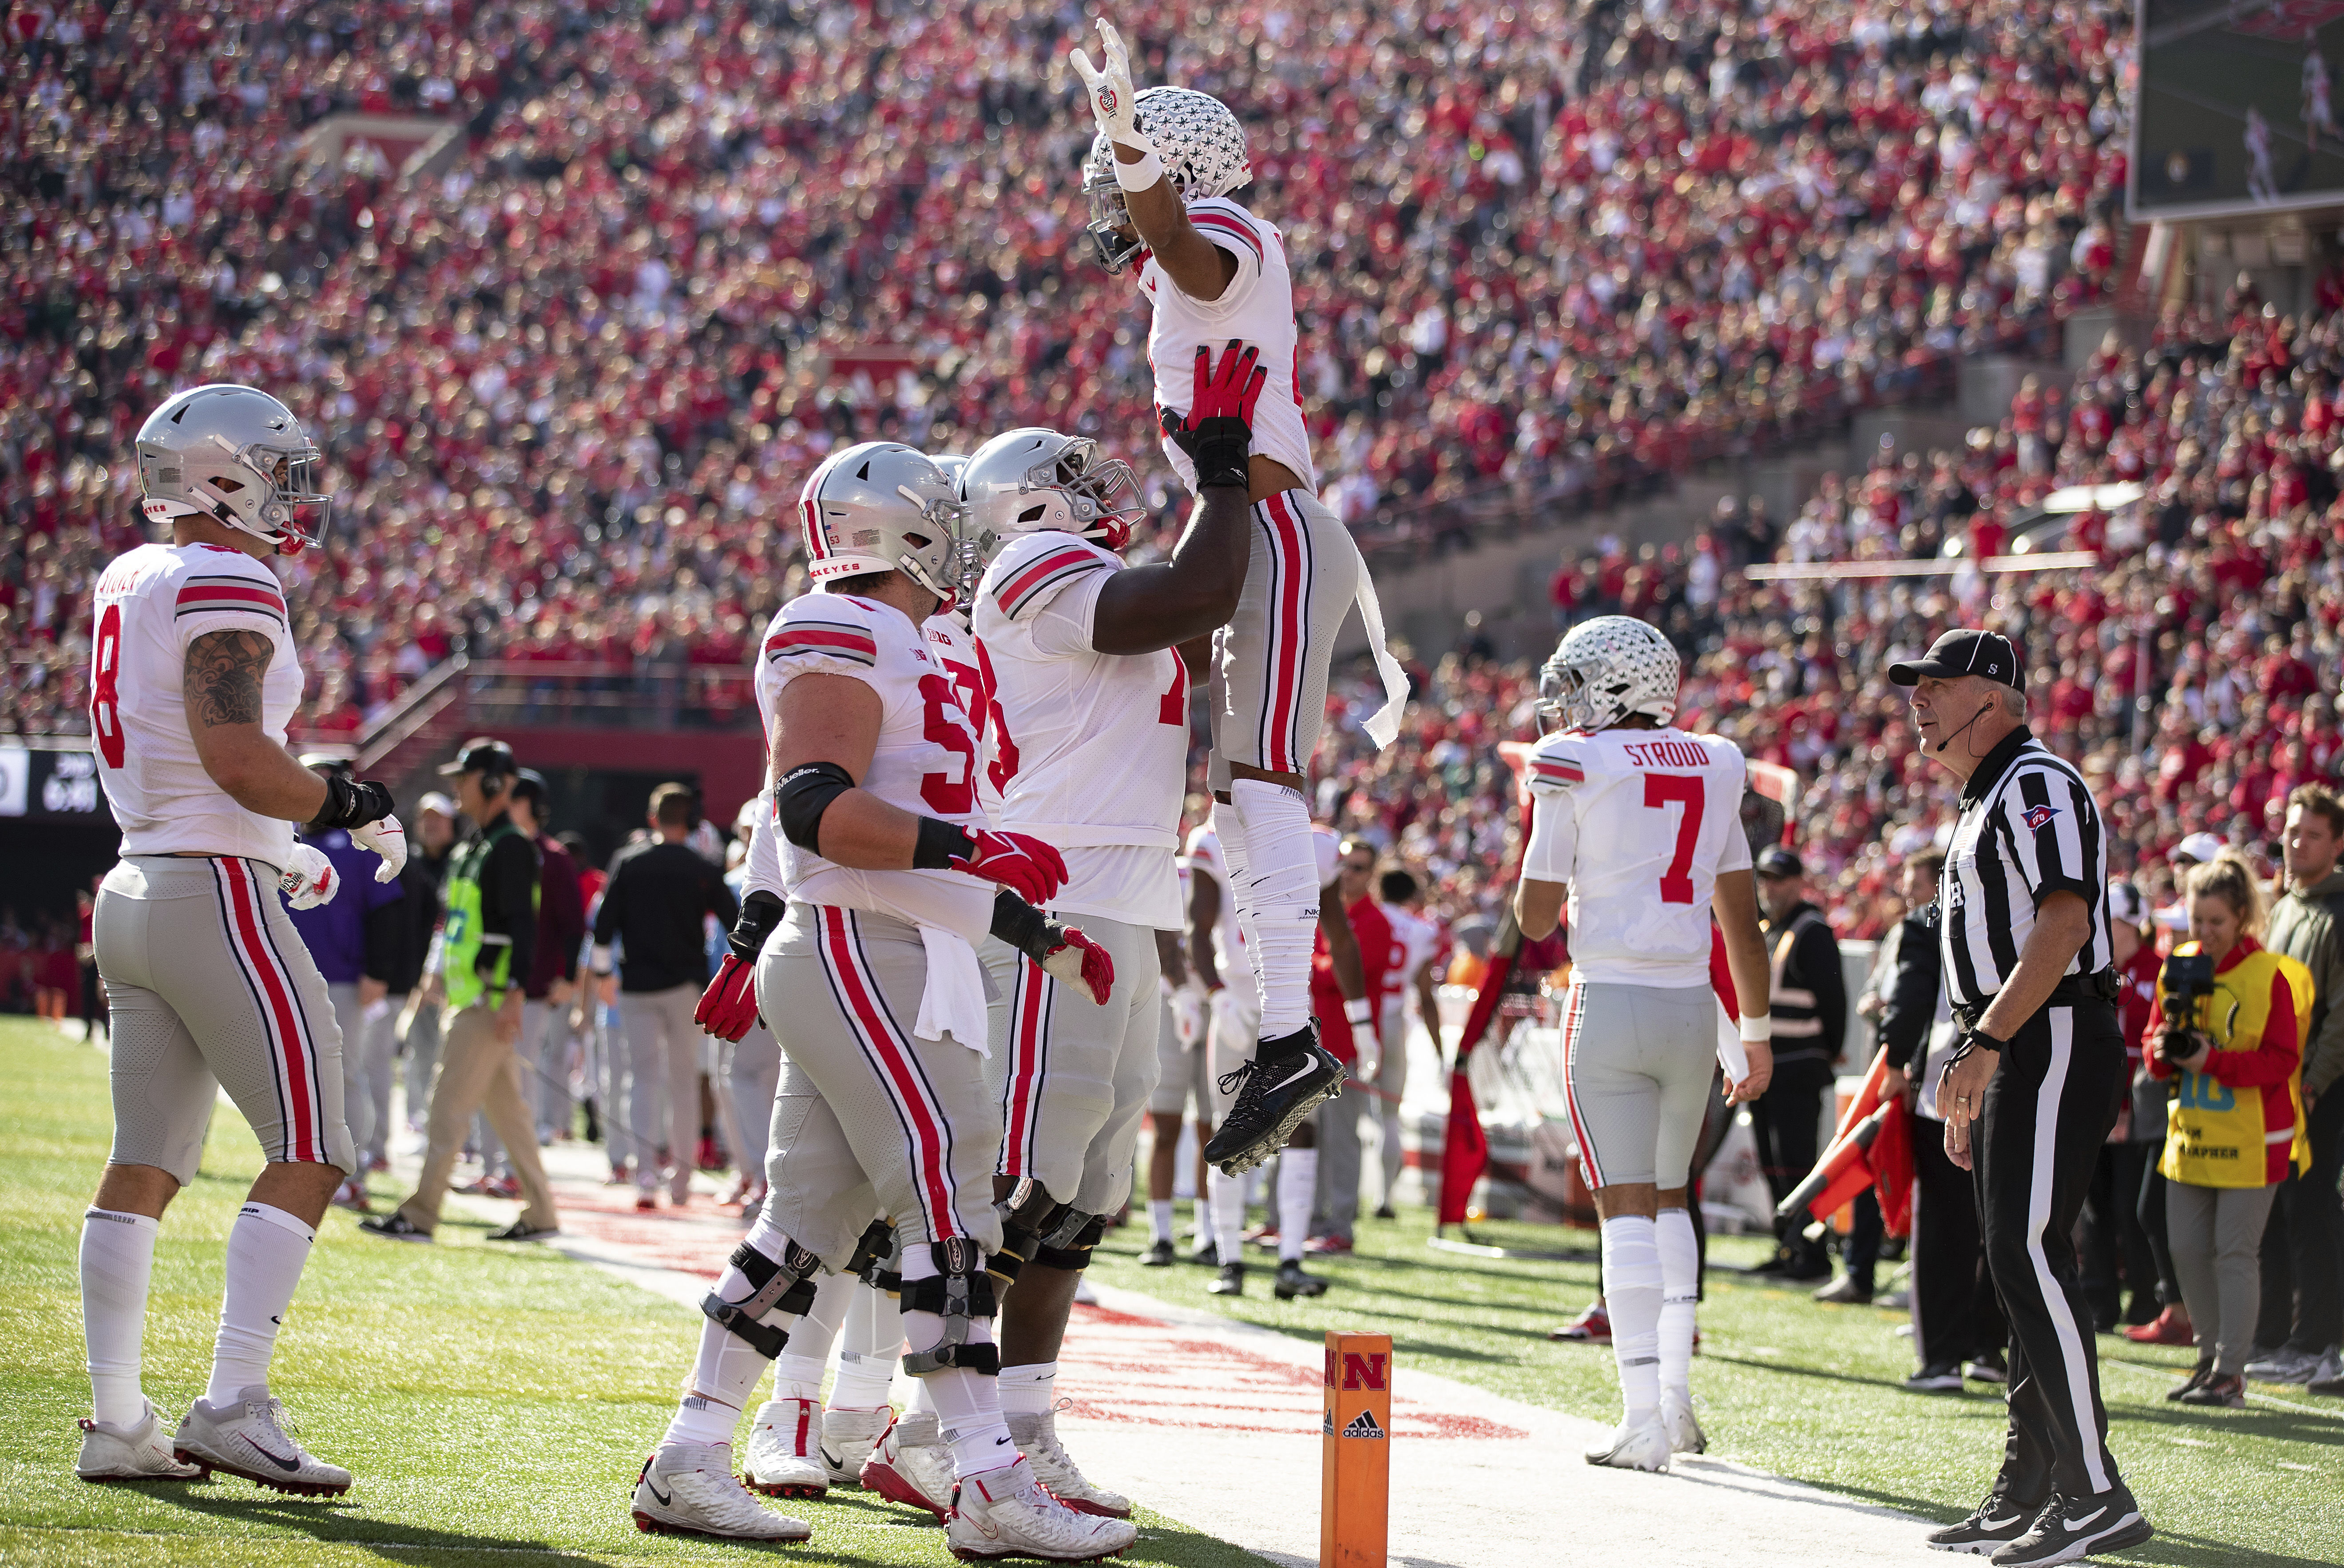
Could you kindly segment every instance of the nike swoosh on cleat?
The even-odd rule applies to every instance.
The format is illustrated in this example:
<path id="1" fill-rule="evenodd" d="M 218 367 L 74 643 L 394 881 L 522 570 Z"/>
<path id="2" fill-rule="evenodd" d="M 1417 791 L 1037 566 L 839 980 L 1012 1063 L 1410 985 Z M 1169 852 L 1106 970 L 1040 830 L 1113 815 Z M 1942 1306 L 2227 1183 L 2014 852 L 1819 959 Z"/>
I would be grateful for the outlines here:
<path id="1" fill-rule="evenodd" d="M 296 1472 L 300 1468 L 299 1460 L 296 1458 L 288 1459 L 278 1456 L 267 1450 L 247 1435 L 243 1440 L 250 1449 L 287 1472 Z"/>
<path id="2" fill-rule="evenodd" d="M 672 1506 L 672 1495 L 660 1493 L 655 1484 L 650 1483 L 646 1475 L 644 1484 L 658 1503 L 663 1507 Z"/>
<path id="3" fill-rule="evenodd" d="M 2090 1513 L 2078 1518 L 2063 1517 L 2062 1522 L 2063 1528 L 2072 1531 L 2081 1529 L 2106 1514 L 2107 1509 L 2104 1506 Z"/>
<path id="4" fill-rule="evenodd" d="M 1268 1092 L 1275 1092 L 1309 1075 L 1315 1069 L 1316 1065 L 1306 1058 L 1292 1075 L 1271 1087 Z"/>

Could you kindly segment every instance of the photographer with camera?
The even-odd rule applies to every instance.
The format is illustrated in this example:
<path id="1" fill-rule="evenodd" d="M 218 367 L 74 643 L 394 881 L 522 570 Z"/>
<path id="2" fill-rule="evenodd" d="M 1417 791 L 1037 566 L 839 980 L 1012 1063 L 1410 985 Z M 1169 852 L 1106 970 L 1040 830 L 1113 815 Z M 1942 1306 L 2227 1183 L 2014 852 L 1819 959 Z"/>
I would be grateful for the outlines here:
<path id="1" fill-rule="evenodd" d="M 2258 1253 L 2276 1188 L 2304 1143 L 2298 1091 L 2301 1040 L 2309 1012 L 2309 975 L 2297 960 L 2266 950 L 2256 939 L 2267 916 L 2263 890 L 2242 855 L 2228 849 L 2188 873 L 2186 887 L 2191 937 L 2167 960 L 2150 1023 L 2148 1069 L 2158 1079 L 2179 1077 L 2160 1168 L 2167 1179 L 2167 1241 L 2199 1347 L 2197 1370 L 2167 1397 L 2193 1405 L 2240 1408 L 2259 1294 Z"/>

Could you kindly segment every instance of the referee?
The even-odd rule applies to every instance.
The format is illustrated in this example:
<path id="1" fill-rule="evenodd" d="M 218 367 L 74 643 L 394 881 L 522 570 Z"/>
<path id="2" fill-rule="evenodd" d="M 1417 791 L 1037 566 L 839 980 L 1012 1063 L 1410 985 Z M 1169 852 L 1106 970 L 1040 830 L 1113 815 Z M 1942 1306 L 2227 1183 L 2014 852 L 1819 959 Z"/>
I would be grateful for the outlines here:
<path id="1" fill-rule="evenodd" d="M 2127 1085 L 2127 1060 L 2115 1008 L 2104 836 L 2099 811 L 2077 770 L 2036 742 L 2026 726 L 2024 678 L 2014 645 L 1999 633 L 1959 628 L 1939 638 L 1924 658 L 1891 666 L 1891 681 L 1912 689 L 1911 712 L 1928 757 L 1963 780 L 1959 816 L 1939 882 L 1944 982 L 1961 1033 L 1936 1093 L 1949 1159 L 1974 1172 L 1987 1263 L 2009 1319 L 2009 1431 L 2001 1473 L 1971 1517 L 1927 1537 L 1935 1549 L 1992 1553 L 1995 1564 L 2049 1564 L 2139 1544 L 2153 1536 L 2107 1446 L 2093 1331 L 2071 1239 L 2097 1159 Z"/>

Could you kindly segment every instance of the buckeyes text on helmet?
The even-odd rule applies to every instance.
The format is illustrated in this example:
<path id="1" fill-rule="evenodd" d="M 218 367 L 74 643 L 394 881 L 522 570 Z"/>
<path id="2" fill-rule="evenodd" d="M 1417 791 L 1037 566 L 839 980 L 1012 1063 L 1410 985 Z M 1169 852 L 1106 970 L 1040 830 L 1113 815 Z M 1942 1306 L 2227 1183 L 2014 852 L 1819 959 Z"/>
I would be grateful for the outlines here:
<path id="1" fill-rule="evenodd" d="M 1014 535 L 1047 531 L 1072 533 L 1117 551 L 1124 548 L 1137 521 L 1145 515 L 1135 474 L 1125 461 L 1102 457 L 1096 441 L 1040 427 L 1023 427 L 997 435 L 979 447 L 960 477 L 960 496 L 965 504 L 969 540 L 970 590 L 1001 545 Z"/>
<path id="2" fill-rule="evenodd" d="M 320 488 L 318 475 L 321 454 L 286 404 L 258 388 L 237 384 L 207 384 L 177 393 L 149 416 L 135 439 L 145 515 L 157 520 L 198 515 L 263 539 L 288 556 L 320 540 L 329 519 L 332 496 Z"/>
<path id="3" fill-rule="evenodd" d="M 1541 668 L 1539 711 L 1573 729 L 1593 731 L 1615 725 L 1633 714 L 1667 725 L 1675 715 L 1681 669 L 1677 650 L 1659 630 L 1641 619 L 1624 615 L 1592 618 L 1570 630 Z"/>
<path id="4" fill-rule="evenodd" d="M 894 442 L 865 442 L 833 453 L 808 477 L 800 495 L 800 514 L 811 579 L 818 589 L 827 583 L 875 572 L 898 571 L 946 602 L 954 598 L 961 569 L 963 509 L 950 480 L 933 460 L 909 447 Z"/>

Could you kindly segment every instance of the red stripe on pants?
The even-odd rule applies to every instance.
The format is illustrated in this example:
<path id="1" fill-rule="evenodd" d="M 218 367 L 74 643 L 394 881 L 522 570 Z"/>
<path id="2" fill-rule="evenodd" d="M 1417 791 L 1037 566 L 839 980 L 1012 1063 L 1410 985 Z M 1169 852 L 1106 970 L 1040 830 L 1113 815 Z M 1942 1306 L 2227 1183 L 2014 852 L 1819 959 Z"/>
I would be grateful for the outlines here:
<path id="1" fill-rule="evenodd" d="M 1271 546 L 1280 568 L 1272 574 L 1279 602 L 1272 607 L 1270 663 L 1273 679 L 1272 709 L 1279 721 L 1264 755 L 1263 768 L 1271 772 L 1298 771 L 1291 754 L 1298 689 L 1298 663 L 1306 642 L 1299 559 L 1301 553 L 1300 526 L 1281 491 L 1263 504 L 1271 522 Z"/>
<path id="2" fill-rule="evenodd" d="M 859 963 L 858 945 L 848 934 L 846 911 L 825 906 L 820 908 L 823 941 L 830 953 L 830 967 L 847 997 L 866 1048 L 877 1059 L 897 1105 L 910 1123 L 914 1140 L 915 1184 L 924 1191 L 931 1224 L 939 1241 L 957 1236 L 948 1186 L 942 1174 L 945 1135 L 926 1103 L 919 1076 L 910 1062 L 908 1050 L 878 1000 Z"/>
<path id="3" fill-rule="evenodd" d="M 1020 959 L 1018 974 L 1021 981 L 1012 1043 L 1013 1060 L 1007 1127 L 1005 1137 L 1001 1173 L 1012 1177 L 1025 1176 L 1026 1144 L 1031 1137 L 1039 1055 L 1039 1034 L 1043 1020 L 1045 990 L 1049 978 L 1027 959 Z"/>
<path id="4" fill-rule="evenodd" d="M 1563 1023 L 1562 1042 L 1566 1105 L 1591 1190 L 1601 1189 L 1604 1183 L 1591 1142 L 1589 1138 L 1578 1107 L 1571 1075 L 1572 1060 L 1579 1039 L 1584 991 L 1581 985 L 1568 987 L 1568 1008 Z"/>
<path id="5" fill-rule="evenodd" d="M 288 983 L 258 931 L 258 891 L 248 862 L 238 859 L 226 862 L 235 919 L 230 931 L 260 981 L 267 1005 L 264 1014 L 277 1049 L 285 1064 L 292 1123 L 288 1127 L 289 1157 L 295 1161 L 323 1162 L 323 1156 L 309 1113 L 308 1064 Z"/>

